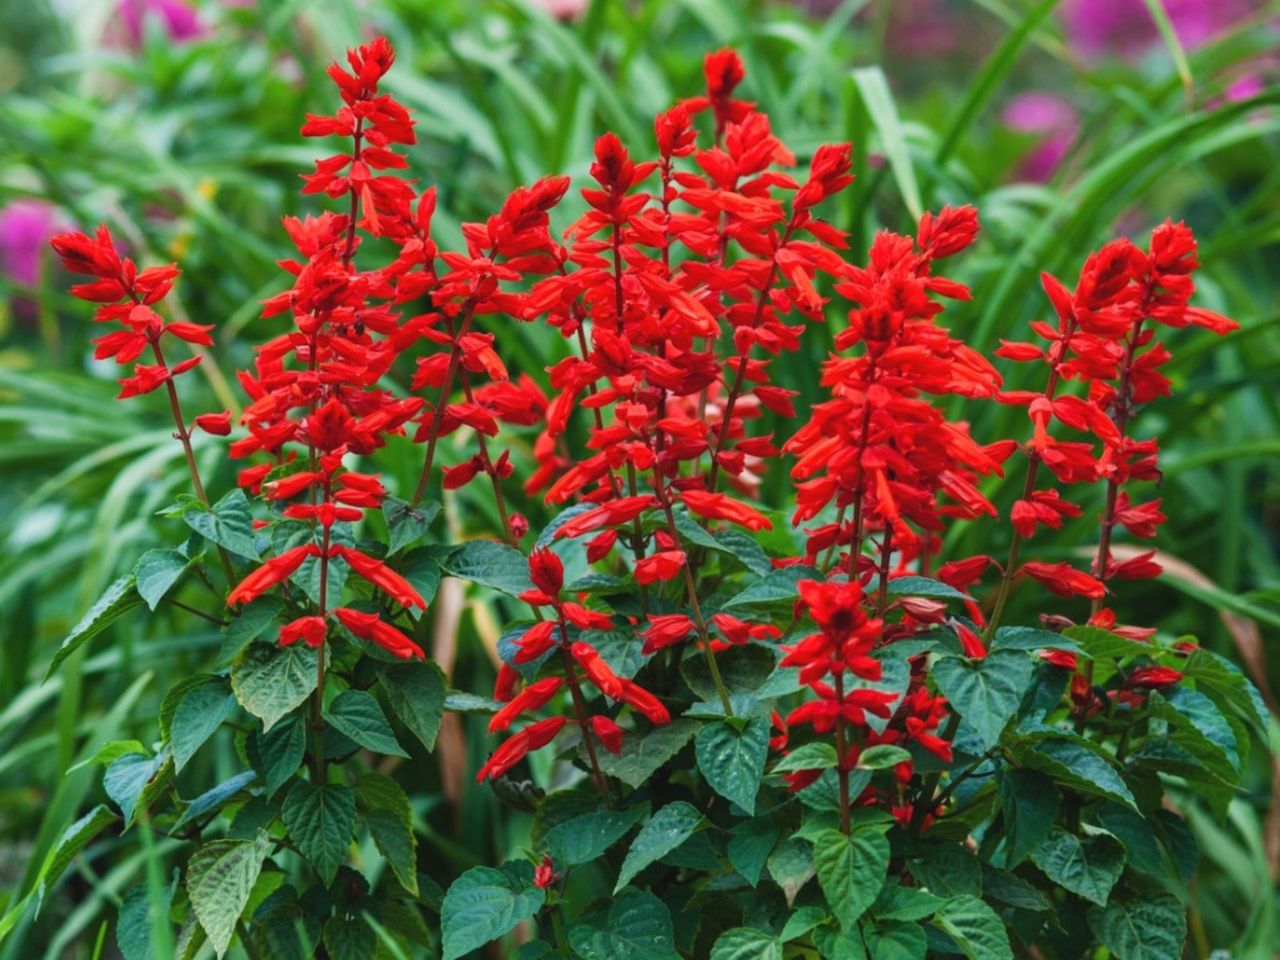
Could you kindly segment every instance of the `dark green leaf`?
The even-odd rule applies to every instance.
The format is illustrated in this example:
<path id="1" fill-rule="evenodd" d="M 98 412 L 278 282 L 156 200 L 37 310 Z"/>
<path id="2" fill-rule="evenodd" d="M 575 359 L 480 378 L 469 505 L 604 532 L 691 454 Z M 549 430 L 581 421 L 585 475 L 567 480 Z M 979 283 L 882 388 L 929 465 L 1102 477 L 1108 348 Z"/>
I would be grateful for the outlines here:
<path id="1" fill-rule="evenodd" d="M 594 914 L 569 928 L 569 941 L 574 951 L 584 960 L 678 960 L 670 912 L 665 904 L 650 892 L 628 889 L 619 895 L 606 914 Z"/>
<path id="2" fill-rule="evenodd" d="M 675 801 L 656 812 L 649 821 L 645 823 L 631 845 L 621 867 L 619 876 L 614 888 L 615 893 L 625 887 L 630 880 L 642 870 L 679 846 L 693 834 L 703 823 L 703 815 L 694 807 L 685 801 Z"/>
<path id="3" fill-rule="evenodd" d="M 218 664 L 224 664 L 230 662 L 250 643 L 271 628 L 283 608 L 280 598 L 268 595 L 259 597 L 234 611 L 228 624 L 223 630 L 224 636 L 218 656 Z M 274 641 L 274 634 L 270 639 Z"/>
<path id="4" fill-rule="evenodd" d="M 847 836 L 837 830 L 825 830 L 813 839 L 814 868 L 828 904 L 843 928 L 850 930 L 875 900 L 885 881 L 890 855 L 889 841 L 878 830 L 862 829 Z"/>
<path id="5" fill-rule="evenodd" d="M 338 784 L 315 784 L 304 781 L 296 784 L 287 795 L 282 810 L 282 817 L 288 836 L 315 868 L 326 885 L 332 882 L 340 865 L 345 862 L 353 831 L 355 815 L 355 793 L 349 787 Z"/>
<path id="6" fill-rule="evenodd" d="M 1019 864 L 1049 836 L 1059 811 L 1059 795 L 1053 783 L 1047 776 L 1031 770 L 1006 769 L 999 775 L 998 790 L 1005 824 L 1006 840 L 1005 868 L 1012 869 Z"/>
<path id="7" fill-rule="evenodd" d="M 359 745 L 380 754 L 408 757 L 397 741 L 376 699 L 367 692 L 353 689 L 339 694 L 330 704 L 325 716 L 330 725 Z"/>
<path id="8" fill-rule="evenodd" d="M 219 959 L 224 955 L 234 935 L 236 924 L 248 902 L 270 847 L 269 837 L 264 832 L 253 840 L 219 840 L 208 843 L 195 852 L 188 864 L 186 886 L 192 907 Z"/>
<path id="9" fill-rule="evenodd" d="M 1054 882 L 1071 892 L 1099 905 L 1105 905 L 1112 889 L 1123 870 L 1125 857 L 1122 845 L 1109 834 L 1100 832 L 1092 835 L 1078 836 L 1056 827 L 1048 839 L 1032 853 L 1032 858 L 1036 865 Z"/>
<path id="10" fill-rule="evenodd" d="M 924 960 L 927 948 L 927 938 L 923 929 L 919 924 L 900 921 L 882 921 L 877 923 L 867 924 L 863 931 L 864 940 L 870 960 Z"/>
<path id="11" fill-rule="evenodd" d="M 556 863 L 571 866 L 589 863 L 601 857 L 610 847 L 621 839 L 647 812 L 646 806 L 637 806 L 621 811 L 599 810 L 579 816 L 557 824 L 547 832 L 546 841 L 548 851 Z"/>
<path id="12" fill-rule="evenodd" d="M 727 855 L 730 863 L 738 873 L 754 887 L 758 881 L 767 859 L 776 844 L 780 834 L 779 828 L 769 821 L 761 818 L 752 818 L 743 821 L 733 827 L 727 849 Z"/>
<path id="13" fill-rule="evenodd" d="M 1080 653 L 1080 647 L 1075 641 L 1059 633 L 1041 629 L 1019 626 L 998 628 L 991 646 L 991 651 L 1010 650 L 1017 650 L 1033 652 L 1043 650 L 1062 650 Z"/>
<path id="14" fill-rule="evenodd" d="M 115 813 L 102 804 L 98 804 L 63 831 L 46 855 L 36 879 L 35 891 L 37 906 L 42 902 L 47 892 L 60 877 L 70 863 L 105 827 L 118 819 Z"/>
<path id="15" fill-rule="evenodd" d="M 891 596 L 910 596 L 963 601 L 972 599 L 969 595 L 941 581 L 921 576 L 904 576 L 891 578 L 886 593 Z M 869 589 L 869 593 L 876 589 L 874 585 Z"/>
<path id="16" fill-rule="evenodd" d="M 1136 808 L 1134 797 L 1110 760 L 1103 757 L 1095 745 L 1076 737 L 1056 737 L 1040 741 L 1020 755 L 1021 764 L 1044 772 L 1060 783 L 1079 791 L 1111 799 Z"/>
<path id="17" fill-rule="evenodd" d="M 621 753 L 617 756 L 606 752 L 599 757 L 601 769 L 607 774 L 621 780 L 634 788 L 640 787 L 664 764 L 680 751 L 700 727 L 696 721 L 675 718 L 669 725 L 655 728 L 643 736 L 629 736 L 624 739 Z"/>
<path id="18" fill-rule="evenodd" d="M 527 558 L 519 551 L 509 546 L 492 541 L 474 540 L 464 544 L 445 557 L 440 564 L 445 573 L 515 596 L 532 589 L 533 585 L 529 579 Z"/>
<path id="19" fill-rule="evenodd" d="M 260 557 L 252 524 L 253 519 L 248 500 L 243 490 L 235 488 L 210 507 L 197 503 L 189 506 L 183 514 L 183 519 L 195 531 L 214 543 L 239 556 L 254 560 Z"/>
<path id="20" fill-rule="evenodd" d="M 774 765 L 771 772 L 777 774 L 799 770 L 824 769 L 836 767 L 837 756 L 833 745 L 823 742 L 810 742 L 802 745 L 791 751 Z"/>
<path id="21" fill-rule="evenodd" d="M 986 750 L 997 743 L 1003 730 L 1015 713 L 1033 677 L 1033 663 L 1026 653 L 1019 651 L 997 651 L 980 660 L 970 660 L 952 657 L 939 659 L 933 664 L 932 676 L 939 690 L 977 736 L 981 749 Z"/>
<path id="22" fill-rule="evenodd" d="M 945 902 L 935 916 L 934 922 L 952 938 L 969 960 L 1014 960 L 1008 935 L 1003 922 L 990 906 L 975 896 L 961 896 Z"/>
<path id="23" fill-rule="evenodd" d="M 264 729 L 268 730 L 282 718 L 302 704 L 316 687 L 317 652 L 300 643 L 285 647 L 263 644 L 255 644 L 242 651 L 231 668 L 231 683 L 237 699 L 246 710 L 263 721 Z"/>
<path id="24" fill-rule="evenodd" d="M 778 938 L 752 928 L 740 927 L 726 931 L 716 941 L 711 950 L 710 960 L 782 960 L 783 955 L 782 944 Z"/>
<path id="25" fill-rule="evenodd" d="M 138 594 L 147 604 L 150 609 L 154 611 L 170 588 L 175 584 L 185 571 L 190 563 L 190 559 L 181 552 L 174 549 L 151 549 L 142 555 L 134 569 L 135 584 Z"/>
<path id="26" fill-rule="evenodd" d="M 403 663 L 383 667 L 380 672 L 382 686 L 392 711 L 421 742 L 428 751 L 433 751 L 445 704 L 445 679 L 439 666 L 433 662 L 407 661 Z"/>
<path id="27" fill-rule="evenodd" d="M 794 602 L 797 596 L 797 583 L 802 580 L 819 580 L 823 578 L 813 568 L 802 566 L 793 566 L 774 570 L 755 582 L 722 605 L 724 609 L 744 608 L 772 604 Z"/>
<path id="28" fill-rule="evenodd" d="M 257 774 L 253 771 L 245 771 L 214 787 L 198 797 L 189 804 L 174 826 L 175 830 L 221 807 L 257 779 Z"/>
<path id="29" fill-rule="evenodd" d="M 714 722 L 706 725 L 698 732 L 695 743 L 698 766 L 709 786 L 719 794 L 739 806 L 749 814 L 754 814 L 756 796 L 762 780 L 770 735 L 770 720 L 766 717 L 756 717 L 740 729 L 726 721 Z"/>
<path id="30" fill-rule="evenodd" d="M 119 909 L 116 933 L 116 943 L 124 960 L 156 960 L 153 945 L 153 932 L 158 923 L 168 927 L 168 917 L 172 896 L 172 889 L 166 885 L 157 890 L 158 896 L 154 901 L 147 883 L 139 883 L 128 891 Z"/>
<path id="31" fill-rule="evenodd" d="M 422 537 L 439 512 L 440 504 L 434 501 L 429 501 L 412 508 L 407 502 L 394 497 L 388 496 L 383 500 L 382 511 L 389 530 L 389 543 L 386 554 L 389 558 Z"/>
<path id="32" fill-rule="evenodd" d="M 173 768 L 168 752 L 162 752 L 153 757 L 132 753 L 121 756 L 110 764 L 103 777 L 103 785 L 107 794 L 121 810 L 126 826 L 130 825 L 139 809 L 146 809 L 156 790 L 161 788 L 171 778 Z"/>
<path id="33" fill-rule="evenodd" d="M 322 940 L 327 954 L 330 960 L 374 960 L 378 945 L 377 937 L 373 930 L 363 918 L 358 916 L 333 916 L 324 925 Z"/>
<path id="34" fill-rule="evenodd" d="M 402 788 L 390 777 L 376 773 L 367 773 L 356 783 L 356 794 L 363 818 L 375 843 L 403 888 L 414 896 L 418 896 L 416 840 L 412 827 L 412 813 L 409 801 Z"/>
<path id="35" fill-rule="evenodd" d="M 1183 957 L 1187 931 L 1185 910 L 1176 898 L 1166 893 L 1114 902 L 1106 906 L 1092 908 L 1088 915 L 1089 927 L 1117 960 L 1179 960 Z"/>
<path id="36" fill-rule="evenodd" d="M 533 867 L 524 861 L 505 864 L 501 869 L 478 867 L 467 870 L 450 886 L 441 908 L 444 960 L 456 960 L 483 945 L 504 935 L 522 921 L 534 915 L 542 907 L 546 893 L 532 883 Z"/>
<path id="37" fill-rule="evenodd" d="M 268 730 L 254 732 L 248 742 L 248 755 L 255 769 L 263 779 L 269 798 L 296 773 L 304 757 L 306 741 L 306 734 L 303 718 L 294 714 Z"/>
<path id="38" fill-rule="evenodd" d="M 911 760 L 911 754 L 903 748 L 889 744 L 879 744 L 867 748 L 859 754 L 856 766 L 868 770 L 881 770 L 890 768 Z"/>
<path id="39" fill-rule="evenodd" d="M 137 594 L 133 575 L 129 574 L 118 579 L 110 585 L 98 600 L 72 629 L 56 651 L 45 676 L 46 681 L 62 663 L 88 641 L 106 629 L 127 613 L 143 603 L 142 598 Z"/>
<path id="40" fill-rule="evenodd" d="M 236 703 L 228 682 L 220 678 L 195 687 L 184 694 L 177 705 L 170 728 L 170 740 L 173 750 L 175 770 L 180 772 L 194 754 L 230 714 Z"/>
<path id="41" fill-rule="evenodd" d="M 778 844 L 768 858 L 767 867 L 770 875 L 782 890 L 787 901 L 788 906 L 792 906 L 799 891 L 815 874 L 813 848 L 809 842 L 788 837 Z"/>

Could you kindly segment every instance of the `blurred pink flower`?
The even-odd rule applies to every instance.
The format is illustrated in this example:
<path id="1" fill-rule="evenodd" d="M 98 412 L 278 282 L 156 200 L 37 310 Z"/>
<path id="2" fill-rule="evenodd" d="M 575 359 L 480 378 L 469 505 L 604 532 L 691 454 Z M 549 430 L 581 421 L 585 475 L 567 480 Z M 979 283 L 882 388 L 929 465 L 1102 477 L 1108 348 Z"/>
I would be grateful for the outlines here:
<path id="1" fill-rule="evenodd" d="M 1070 44 L 1085 58 L 1095 59 L 1107 56 L 1135 57 L 1141 54 L 1160 37 L 1144 0 L 1067 0 L 1059 8 Z M 1165 7 L 1178 38 L 1185 47 L 1195 48 L 1261 8 L 1260 0 L 1164 0 Z"/>
<path id="2" fill-rule="evenodd" d="M 1070 148 L 1078 130 L 1079 124 L 1078 116 L 1072 105 L 1064 99 L 1048 93 L 1030 92 L 1016 97 L 1006 105 L 1000 117 L 1007 127 L 1019 133 L 1038 136 L 1040 140 L 1020 161 L 1017 174 L 1019 179 L 1034 182 L 1046 182 L 1052 177 Z"/>
<path id="3" fill-rule="evenodd" d="M 560 21 L 569 21 L 576 20 L 585 13 L 590 4 L 590 0 L 533 0 L 533 4 Z"/>
<path id="4" fill-rule="evenodd" d="M 39 283 L 41 261 L 50 238 L 65 226 L 55 206 L 43 200 L 17 200 L 0 209 L 0 274 L 19 285 L 34 287 Z"/>
<path id="5" fill-rule="evenodd" d="M 133 49 L 140 49 L 143 43 L 146 22 L 151 19 L 159 20 L 171 40 L 182 41 L 195 39 L 209 34 L 209 27 L 200 17 L 195 7 L 183 0 L 120 0 L 117 10 L 119 20 L 124 29 L 126 45 Z"/>

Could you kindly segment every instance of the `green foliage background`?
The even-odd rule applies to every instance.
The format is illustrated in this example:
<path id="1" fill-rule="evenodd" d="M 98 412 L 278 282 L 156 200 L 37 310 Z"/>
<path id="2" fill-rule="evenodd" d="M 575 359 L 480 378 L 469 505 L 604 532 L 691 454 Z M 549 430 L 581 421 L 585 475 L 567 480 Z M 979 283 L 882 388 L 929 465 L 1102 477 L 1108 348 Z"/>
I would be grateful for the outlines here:
<path id="1" fill-rule="evenodd" d="M 526 0 L 205 3 L 211 35 L 175 45 L 154 25 L 137 53 L 112 45 L 113 3 L 80 0 L 57 17 L 39 0 L 0 1 L 0 201 L 36 196 L 58 204 L 68 225 L 108 221 L 142 261 L 179 259 L 186 273 L 171 302 L 196 321 L 216 323 L 218 345 L 200 373 L 184 379 L 188 411 L 236 409 L 242 400 L 232 375 L 273 328 L 257 318 L 258 302 L 286 285 L 273 260 L 287 253 L 278 216 L 312 209 L 295 192 L 318 147 L 296 136 L 303 112 L 328 110 L 332 95 L 323 67 L 357 38 L 386 31 L 402 57 L 389 85 L 420 120 L 413 170 L 440 189 L 439 239 L 456 242 L 459 222 L 484 217 L 514 185 L 560 170 L 584 181 L 593 138 L 608 127 L 637 149 L 648 145 L 647 116 L 699 88 L 702 53 L 732 43 L 748 63 L 747 91 L 766 107 L 783 137 L 801 156 L 824 140 L 853 139 L 858 177 L 837 215 L 860 249 L 879 226 L 905 228 L 918 208 L 973 201 L 984 219 L 983 241 L 957 265 L 975 300 L 949 310 L 951 326 L 986 351 L 1045 311 L 1037 271 L 1073 276 L 1084 253 L 1118 232 L 1142 233 L 1167 215 L 1193 224 L 1205 261 L 1198 303 L 1238 319 L 1243 329 L 1226 341 L 1195 332 L 1175 339 L 1175 399 L 1151 405 L 1142 422 L 1164 448 L 1167 577 L 1122 593 L 1124 619 L 1198 636 L 1207 647 L 1236 657 L 1265 692 L 1280 679 L 1280 654 L 1268 648 L 1280 625 L 1278 535 L 1280 424 L 1280 84 L 1243 101 L 1224 100 L 1226 84 L 1272 53 L 1279 5 L 1194 51 L 1159 45 L 1134 63 L 1082 64 L 1064 40 L 1051 1 L 979 0 L 948 5 L 962 43 L 955 52 L 929 57 L 907 43 L 892 3 L 849 0 L 815 16 L 791 4 L 726 0 L 596 1 L 577 22 L 559 22 Z M 91 361 L 91 327 L 47 259 L 37 289 L 0 286 L 0 623 L 0 891 L 26 892 L 52 840 L 102 794 L 98 767 L 77 766 L 109 738 L 153 739 L 158 703 L 175 680 L 211 666 L 221 637 L 175 607 L 123 619 L 44 682 L 53 650 L 106 585 L 148 548 L 178 542 L 182 524 L 155 516 L 187 483 L 160 396 L 117 404 L 113 368 Z M 1218 948 L 1262 960 L 1280 951 L 1273 862 L 1280 840 L 1271 769 L 1262 754 L 1224 824 L 1188 809 L 1204 856 L 1191 934 L 1196 956 Z M 420 752 L 398 769 L 433 876 L 442 886 L 464 868 L 509 857 L 530 826 L 471 777 L 492 745 L 480 718 L 446 726 L 437 755 Z M 142 827 L 96 844 L 0 947 L 0 958 L 113 956 L 108 927 L 124 892 L 143 878 L 165 884 L 180 842 Z M 1071 99 L 1081 114 L 1080 135 L 1050 184 L 1016 183 L 1015 168 L 1032 141 L 1000 125 L 999 109 L 1020 91 L 1048 88 Z M 440 604 L 435 655 L 451 658 L 454 688 L 487 692 L 503 608 L 492 597 L 452 595 Z M 512 324 L 495 332 L 512 371 L 539 375 L 564 349 L 551 331 Z M 189 798 L 241 769 L 232 732 L 226 728 L 177 778 L 178 793 Z M 487 497 L 478 489 L 448 499 L 445 519 L 458 537 L 492 530 Z M 788 386 L 815 400 L 818 338 L 775 368 Z M 1007 532 L 987 523 L 951 532 L 955 553 L 1003 553 Z M 985 440 L 1026 432 L 1020 408 L 998 408 L 973 425 Z M 202 444 L 205 477 L 220 494 L 234 479 L 219 442 Z M 383 466 L 404 492 L 417 472 L 416 452 L 392 447 Z M 766 479 L 765 501 L 785 504 L 789 481 L 781 474 Z M 547 520 L 539 503 L 518 503 L 536 530 Z M 1064 557 L 1088 541 L 1064 535 L 1051 548 Z M 1039 599 L 1026 591 L 1014 600 L 1030 623 Z M 571 194 L 562 224 L 581 208 Z"/>

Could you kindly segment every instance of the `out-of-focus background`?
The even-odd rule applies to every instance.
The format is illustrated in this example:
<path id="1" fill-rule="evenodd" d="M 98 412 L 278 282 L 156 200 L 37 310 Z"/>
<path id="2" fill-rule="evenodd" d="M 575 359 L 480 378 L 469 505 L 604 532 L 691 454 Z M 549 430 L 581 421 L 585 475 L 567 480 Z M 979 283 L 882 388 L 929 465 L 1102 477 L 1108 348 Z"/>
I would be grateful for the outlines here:
<path id="1" fill-rule="evenodd" d="M 113 365 L 92 360 L 93 330 L 46 249 L 52 232 L 106 221 L 138 260 L 182 263 L 174 310 L 218 327 L 212 359 L 183 381 L 189 411 L 237 409 L 243 401 L 233 373 L 273 329 L 258 317 L 258 301 L 286 286 L 274 261 L 287 253 L 279 216 L 317 208 L 296 193 L 320 146 L 297 136 L 304 111 L 327 112 L 334 98 L 323 68 L 349 44 L 385 31 L 401 55 L 388 87 L 416 113 L 420 143 L 409 152 L 416 175 L 440 188 L 439 239 L 455 242 L 460 222 L 484 217 L 513 186 L 561 170 L 584 182 L 593 138 L 610 128 L 638 151 L 648 148 L 652 113 L 700 89 L 703 53 L 734 44 L 748 65 L 747 91 L 802 159 L 821 141 L 852 139 L 858 178 L 834 214 L 859 250 L 879 227 L 907 228 L 921 208 L 975 202 L 984 238 L 954 269 L 976 297 L 948 311 L 952 327 L 987 352 L 1047 309 L 1036 278 L 1042 268 L 1072 280 L 1085 253 L 1120 232 L 1139 237 L 1166 216 L 1188 220 L 1202 241 L 1199 303 L 1238 319 L 1243 329 L 1225 341 L 1197 331 L 1171 336 L 1176 396 L 1145 411 L 1141 428 L 1161 438 L 1164 467 L 1163 580 L 1129 587 L 1116 603 L 1126 620 L 1192 636 L 1235 659 L 1267 697 L 1280 679 L 1280 389 L 1280 4 L 1232 0 L 682 0 L 271 0 L 0 0 L 0 900 L 27 890 L 43 850 L 100 792 L 98 767 L 75 767 L 108 738 L 152 739 L 158 701 L 177 677 L 211 667 L 220 638 L 172 608 L 124 620 L 42 683 L 53 650 L 106 584 L 148 548 L 182 536 L 158 511 L 184 488 L 185 475 L 160 396 L 116 403 Z M 1259 752 L 1225 824 L 1191 807 L 1203 868 L 1195 893 L 1190 956 L 1269 958 L 1280 954 L 1274 878 L 1280 837 L 1272 764 Z M 442 883 L 477 859 L 500 860 L 526 833 L 527 821 L 497 814 L 494 797 L 468 782 L 489 745 L 482 725 L 448 726 L 439 753 L 402 772 Z M 116 956 L 108 929 L 123 892 L 138 881 L 147 859 L 168 856 L 179 840 L 131 835 L 101 841 L 0 947 L 0 960 Z M 492 681 L 492 647 L 505 612 L 445 593 L 434 653 L 452 666 L 455 687 L 482 690 Z M 536 375 L 561 354 L 558 337 L 514 323 L 496 331 L 509 366 Z M 231 730 L 178 780 L 189 797 L 241 769 Z M 810 402 L 825 344 L 818 338 L 774 369 Z M 1006 532 L 988 523 L 952 532 L 955 555 L 1004 552 Z M 986 440 L 1025 434 L 1020 408 L 993 408 L 974 420 L 973 433 Z M 490 509 L 479 491 L 450 502 L 449 523 L 458 531 L 483 532 Z M 200 448 L 217 491 L 233 480 L 216 442 Z M 1066 558 L 1094 535 L 1086 528 L 1062 534 L 1045 552 Z M 765 498 L 785 503 L 787 479 L 766 477 Z M 531 501 L 519 505 L 537 529 L 546 513 Z M 561 224 L 581 207 L 571 194 Z M 1028 618 L 1040 598 L 1022 597 Z"/>

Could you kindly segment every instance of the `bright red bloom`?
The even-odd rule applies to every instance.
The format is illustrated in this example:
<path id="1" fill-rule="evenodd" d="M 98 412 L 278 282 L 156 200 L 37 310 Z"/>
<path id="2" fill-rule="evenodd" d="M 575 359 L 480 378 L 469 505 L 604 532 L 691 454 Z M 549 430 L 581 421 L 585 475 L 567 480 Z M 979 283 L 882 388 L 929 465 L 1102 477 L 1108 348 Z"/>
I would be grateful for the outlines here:
<path id="1" fill-rule="evenodd" d="M 635 570 L 635 578 L 637 583 L 646 585 L 670 580 L 679 575 L 686 562 L 686 553 L 681 550 L 666 550 L 653 554 L 638 561 Z"/>
<path id="2" fill-rule="evenodd" d="M 1160 689 L 1175 685 L 1183 679 L 1183 673 L 1175 669 L 1158 665 L 1137 668 L 1125 679 L 1125 688 Z"/>
<path id="3" fill-rule="evenodd" d="M 1083 596 L 1090 599 L 1099 599 L 1105 595 L 1106 589 L 1102 582 L 1064 562 L 1058 563 L 1028 562 L 1021 567 L 1021 571 L 1032 577 L 1053 592 L 1064 597 Z"/>
<path id="4" fill-rule="evenodd" d="M 559 677 L 549 677 L 528 686 L 508 702 L 490 721 L 489 728 L 490 733 L 506 730 L 521 713 L 534 711 L 545 705 L 563 687 L 563 679 Z"/>
<path id="5" fill-rule="evenodd" d="M 322 552 L 313 543 L 293 548 L 278 556 L 267 561 L 249 574 L 232 590 L 227 599 L 228 606 L 249 602 L 286 580 L 297 570 L 308 557 L 317 557 Z"/>
<path id="6" fill-rule="evenodd" d="M 416 658 L 421 659 L 425 656 L 423 650 L 413 641 L 399 630 L 384 621 L 375 613 L 364 613 L 340 606 L 332 611 L 341 623 L 354 634 L 376 644 L 394 655 L 403 659 Z"/>
<path id="7" fill-rule="evenodd" d="M 308 647 L 317 648 L 323 644 L 327 631 L 327 625 L 324 617 L 311 615 L 299 618 L 281 627 L 279 633 L 279 642 L 281 646 L 289 646 L 301 639 L 305 642 Z"/>
<path id="8" fill-rule="evenodd" d="M 544 854 L 543 858 L 534 871 L 534 885 L 541 889 L 546 889 L 554 885 L 559 879 L 559 874 L 554 871 L 553 862 L 549 854 Z"/>
<path id="9" fill-rule="evenodd" d="M 552 717 L 529 725 L 512 736 L 495 751 L 477 774 L 477 782 L 482 782 L 486 779 L 496 778 L 506 773 L 529 753 L 550 743 L 560 733 L 567 721 L 562 717 Z"/>

